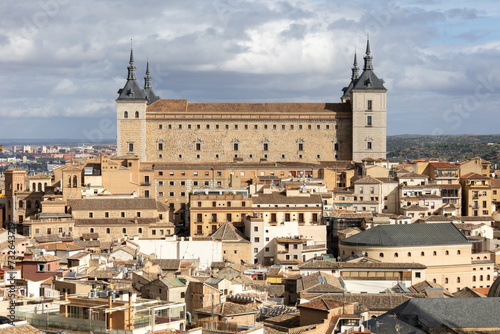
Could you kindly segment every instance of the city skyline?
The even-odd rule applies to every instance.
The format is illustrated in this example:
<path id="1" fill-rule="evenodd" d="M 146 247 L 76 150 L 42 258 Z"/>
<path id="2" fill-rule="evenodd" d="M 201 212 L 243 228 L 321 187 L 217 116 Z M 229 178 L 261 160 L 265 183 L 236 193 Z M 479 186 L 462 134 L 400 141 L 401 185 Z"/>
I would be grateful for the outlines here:
<path id="1" fill-rule="evenodd" d="M 2 24 L 0 35 L 4 45 L 2 49 L 3 100 L 1 138 L 71 138 L 93 143 L 116 137 L 115 100 L 126 79 L 129 51 L 132 38 L 138 78 L 141 84 L 149 58 L 155 92 L 162 98 L 186 99 L 191 102 L 339 102 L 342 88 L 348 85 L 355 48 L 359 61 L 363 56 L 367 35 L 371 41 L 374 67 L 388 89 L 387 135 L 412 133 L 435 134 L 498 133 L 494 125 L 500 120 L 494 113 L 499 105 L 499 70 L 492 66 L 500 53 L 500 36 L 498 32 L 498 7 L 491 1 L 449 3 L 363 2 L 334 5 L 325 1 L 298 2 L 222 1 L 179 3 L 170 1 L 141 7 L 132 2 L 70 3 L 65 0 L 28 1 L 20 5 L 3 4 L 3 11 L 11 14 Z"/>

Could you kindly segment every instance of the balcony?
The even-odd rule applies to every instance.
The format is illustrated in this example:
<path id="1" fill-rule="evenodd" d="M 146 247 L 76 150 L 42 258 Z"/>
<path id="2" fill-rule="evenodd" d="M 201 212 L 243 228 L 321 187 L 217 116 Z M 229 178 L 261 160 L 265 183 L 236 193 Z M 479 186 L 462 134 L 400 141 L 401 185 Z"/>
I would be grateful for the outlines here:
<path id="1" fill-rule="evenodd" d="M 317 244 L 315 245 L 309 245 L 303 246 L 303 249 L 304 251 L 309 250 L 315 250 L 326 249 L 326 244 Z"/>

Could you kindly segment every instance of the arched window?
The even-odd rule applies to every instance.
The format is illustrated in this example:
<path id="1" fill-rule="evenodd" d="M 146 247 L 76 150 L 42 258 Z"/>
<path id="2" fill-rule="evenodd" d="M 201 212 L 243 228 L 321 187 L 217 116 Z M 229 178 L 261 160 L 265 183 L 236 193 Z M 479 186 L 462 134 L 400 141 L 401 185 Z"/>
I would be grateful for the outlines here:
<path id="1" fill-rule="evenodd" d="M 479 280 L 482 281 L 483 281 L 483 275 L 480 275 L 480 276 Z"/>
<path id="2" fill-rule="evenodd" d="M 38 184 L 38 191 L 42 191 L 42 184 L 40 181 Z"/>
<path id="3" fill-rule="evenodd" d="M 408 257 L 411 257 L 411 252 L 408 252 Z"/>
<path id="4" fill-rule="evenodd" d="M 487 275 L 487 279 L 489 282 L 490 278 L 490 275 Z"/>
<path id="5" fill-rule="evenodd" d="M 425 256 L 425 254 L 422 250 L 421 255 L 421 256 Z"/>
<path id="6" fill-rule="evenodd" d="M 138 228 L 138 233 L 142 233 L 142 228 Z"/>
<path id="7" fill-rule="evenodd" d="M 394 257 L 398 257 L 398 253 L 396 253 L 395 252 Z"/>
<path id="8" fill-rule="evenodd" d="M 43 190 L 45 191 L 46 186 L 47 188 L 47 183 L 45 181 Z"/>
<path id="9" fill-rule="evenodd" d="M 122 233 L 126 233 L 126 228 L 123 228 L 122 231 Z"/>
<path id="10" fill-rule="evenodd" d="M 124 118 L 128 118 L 128 111 L 125 111 L 124 114 Z"/>
<path id="11" fill-rule="evenodd" d="M 457 283 L 460 283 L 460 277 L 457 277 Z"/>
<path id="12" fill-rule="evenodd" d="M 106 228 L 106 233 L 109 234 L 110 234 L 110 228 Z"/>
<path id="13" fill-rule="evenodd" d="M 435 251 L 433 251 L 433 256 L 437 256 L 437 252 Z"/>
<path id="14" fill-rule="evenodd" d="M 137 110 L 135 113 L 135 118 L 139 118 L 139 113 Z"/>
<path id="15" fill-rule="evenodd" d="M 381 253 L 380 252 L 379 257 L 384 257 L 384 255 L 385 254 Z"/>
<path id="16" fill-rule="evenodd" d="M 94 228 L 90 228 L 90 233 L 94 233 Z"/>
<path id="17" fill-rule="evenodd" d="M 19 203 L 19 209 L 23 209 L 24 204 L 22 200 L 20 200 Z"/>
<path id="18" fill-rule="evenodd" d="M 447 249 L 445 252 L 445 255 L 449 255 L 449 251 Z"/>
<path id="19" fill-rule="evenodd" d="M 448 278 L 445 278 L 445 284 L 448 284 Z"/>
<path id="20" fill-rule="evenodd" d="M 436 279 L 433 279 L 433 283 L 437 283 Z"/>
<path id="21" fill-rule="evenodd" d="M 457 255 L 460 255 L 461 253 L 461 251 L 459 250 L 457 250 Z"/>
<path id="22" fill-rule="evenodd" d="M 36 184 L 34 181 L 32 184 L 32 191 L 36 191 Z"/>
<path id="23" fill-rule="evenodd" d="M 75 176 L 77 175 L 73 176 L 73 187 L 76 188 L 77 186 L 77 176 Z"/>

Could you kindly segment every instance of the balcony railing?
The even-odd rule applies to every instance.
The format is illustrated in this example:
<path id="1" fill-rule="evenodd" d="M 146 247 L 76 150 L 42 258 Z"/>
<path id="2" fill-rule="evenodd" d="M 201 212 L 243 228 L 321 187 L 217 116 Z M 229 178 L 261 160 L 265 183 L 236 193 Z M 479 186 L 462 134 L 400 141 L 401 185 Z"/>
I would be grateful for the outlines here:
<path id="1" fill-rule="evenodd" d="M 326 248 L 326 244 L 317 244 L 315 245 L 309 245 L 303 246 L 303 250 L 310 250 Z"/>

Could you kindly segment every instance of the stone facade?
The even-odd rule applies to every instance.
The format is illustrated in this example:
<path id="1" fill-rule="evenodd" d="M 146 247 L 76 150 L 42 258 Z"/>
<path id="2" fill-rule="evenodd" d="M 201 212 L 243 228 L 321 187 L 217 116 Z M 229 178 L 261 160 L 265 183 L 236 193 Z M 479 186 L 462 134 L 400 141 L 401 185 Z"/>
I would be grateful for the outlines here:
<path id="1" fill-rule="evenodd" d="M 369 44 L 367 44 L 363 73 L 358 78 L 356 59 L 350 84 L 345 89 L 340 103 L 191 103 L 184 99 L 160 99 L 153 94 L 150 82 L 146 82 L 143 89 L 137 85 L 132 53 L 127 81 L 117 100 L 117 145 L 118 155 L 134 155 L 139 157 L 141 162 L 179 162 L 191 164 L 196 163 L 241 161 L 247 162 L 318 161 L 353 160 L 360 161 L 364 158 L 386 158 L 386 89 L 373 72 Z"/>

